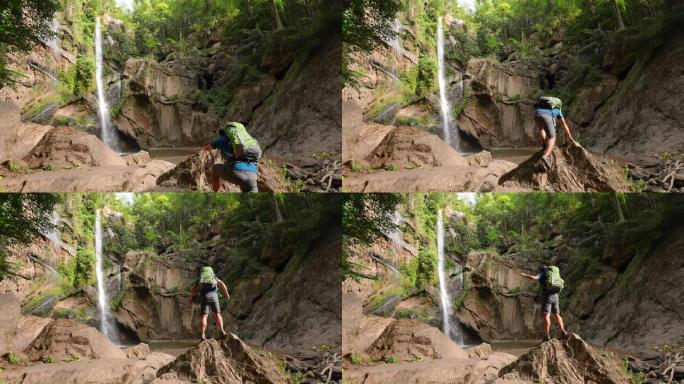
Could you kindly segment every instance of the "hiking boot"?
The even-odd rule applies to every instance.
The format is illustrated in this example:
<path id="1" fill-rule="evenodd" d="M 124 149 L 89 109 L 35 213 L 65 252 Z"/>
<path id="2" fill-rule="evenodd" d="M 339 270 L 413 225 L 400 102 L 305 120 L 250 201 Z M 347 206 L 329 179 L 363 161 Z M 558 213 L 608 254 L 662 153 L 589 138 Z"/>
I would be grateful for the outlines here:
<path id="1" fill-rule="evenodd" d="M 550 339 L 550 334 L 549 336 L 548 334 L 544 336 L 543 339 L 544 343 L 546 341 L 550 341 L 551 337 Z"/>
<path id="2" fill-rule="evenodd" d="M 542 156 L 541 160 L 546 166 L 550 168 L 551 166 L 551 161 L 549 156 Z"/>
<path id="3" fill-rule="evenodd" d="M 561 331 L 561 336 L 562 334 L 561 338 L 563 339 L 567 339 L 569 335 L 568 332 L 564 331 Z"/>
<path id="4" fill-rule="evenodd" d="M 201 336 L 201 341 L 203 341 L 207 340 L 207 338 L 204 334 L 202 335 Z"/>

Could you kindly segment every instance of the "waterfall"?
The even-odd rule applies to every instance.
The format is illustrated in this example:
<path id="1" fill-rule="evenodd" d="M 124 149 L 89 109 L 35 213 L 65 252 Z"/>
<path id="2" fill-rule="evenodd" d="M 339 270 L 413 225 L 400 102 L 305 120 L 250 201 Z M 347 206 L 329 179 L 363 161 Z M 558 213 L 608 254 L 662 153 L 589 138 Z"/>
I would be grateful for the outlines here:
<path id="1" fill-rule="evenodd" d="M 115 151 L 117 151 L 115 140 L 115 136 L 112 131 L 113 127 L 110 123 L 109 111 L 109 107 L 106 100 L 104 79 L 103 78 L 103 61 L 102 34 L 100 20 L 98 17 L 96 20 L 95 37 L 96 59 L 96 79 L 98 102 L 98 114 L 100 119 L 101 131 L 101 138 L 104 143 Z"/>
<path id="2" fill-rule="evenodd" d="M 59 232 L 57 227 L 61 218 L 59 214 L 55 211 L 53 211 L 51 219 L 52 228 L 48 231 L 41 231 L 41 233 L 51 244 L 54 250 L 56 251 L 60 249 L 62 245 Z"/>
<path id="3" fill-rule="evenodd" d="M 442 210 L 438 210 L 437 233 L 438 269 L 440 296 L 440 304 L 442 315 L 443 333 L 448 336 L 459 345 L 463 345 L 463 336 L 458 321 L 454 322 L 452 318 L 453 311 L 451 298 L 447 286 L 447 277 L 445 269 L 444 234 L 444 225 L 443 221 Z M 460 273 L 455 285 L 458 287 L 458 292 L 459 296 L 462 285 L 462 273 Z"/>
<path id="4" fill-rule="evenodd" d="M 452 119 L 451 110 L 447 96 L 447 85 L 445 63 L 445 40 L 443 22 L 441 16 L 438 20 L 437 39 L 438 71 L 438 78 L 440 102 L 440 113 L 442 120 L 443 138 L 446 143 L 458 150 L 460 146 L 458 132 L 457 130 L 452 143 L 451 132 Z M 462 93 L 462 81 L 461 84 L 461 91 Z"/>
<path id="5" fill-rule="evenodd" d="M 103 270 L 102 234 L 100 210 L 96 210 L 95 235 L 96 261 L 96 272 L 98 295 L 98 301 L 97 303 L 100 320 L 100 331 L 111 340 L 114 341 L 110 325 L 111 321 L 111 316 L 109 306 L 109 301 L 107 297 L 105 278 Z"/>

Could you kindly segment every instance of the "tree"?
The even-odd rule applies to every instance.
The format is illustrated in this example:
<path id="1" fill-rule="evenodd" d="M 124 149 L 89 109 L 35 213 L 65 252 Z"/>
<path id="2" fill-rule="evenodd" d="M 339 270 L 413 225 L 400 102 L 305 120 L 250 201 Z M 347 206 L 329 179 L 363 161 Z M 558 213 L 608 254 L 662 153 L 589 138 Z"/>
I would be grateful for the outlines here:
<path id="1" fill-rule="evenodd" d="M 612 0 L 613 10 L 618 26 L 618 30 L 623 30 L 625 29 L 625 25 L 622 17 L 620 9 L 620 5 L 618 4 L 618 0 Z"/>
<path id="2" fill-rule="evenodd" d="M 54 194 L 30 194 L 0 194 L 0 282 L 5 274 L 9 271 L 4 258 L 4 248 L 9 245 L 18 244 L 26 244 L 41 233 L 52 229 L 52 214 L 55 205 L 59 199 L 58 195 Z"/>
<path id="3" fill-rule="evenodd" d="M 281 21 L 279 13 L 277 4 L 275 0 L 270 0 L 271 10 L 274 21 L 276 25 L 276 30 L 280 30 L 283 29 L 283 25 Z"/>
<path id="4" fill-rule="evenodd" d="M 59 0 L 3 0 L 0 12 L 0 88 L 15 82 L 17 73 L 9 69 L 7 61 L 8 54 L 19 52 L 27 52 L 37 43 L 51 36 L 51 24 L 54 13 L 60 8 Z"/>

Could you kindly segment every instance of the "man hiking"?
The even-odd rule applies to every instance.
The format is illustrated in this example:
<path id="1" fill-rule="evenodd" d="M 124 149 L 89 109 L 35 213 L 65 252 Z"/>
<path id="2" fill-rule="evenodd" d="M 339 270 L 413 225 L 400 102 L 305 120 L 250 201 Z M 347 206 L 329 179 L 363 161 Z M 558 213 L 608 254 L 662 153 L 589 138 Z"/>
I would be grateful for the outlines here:
<path id="1" fill-rule="evenodd" d="M 560 120 L 569 140 L 574 142 L 569 128 L 561 111 L 562 103 L 560 99 L 543 95 L 535 105 L 535 120 L 539 128 L 539 133 L 542 145 L 544 151 L 542 159 L 547 166 L 550 166 L 550 155 L 555 146 L 557 133 L 556 131 L 557 121 Z"/>
<path id="2" fill-rule="evenodd" d="M 192 304 L 199 289 L 200 307 L 201 340 L 206 340 L 205 332 L 207 327 L 209 311 L 211 310 L 216 316 L 216 323 L 224 337 L 227 335 L 224 329 L 222 316 L 220 311 L 218 291 L 218 287 L 220 287 L 227 301 L 230 297 L 226 285 L 214 275 L 213 268 L 206 266 L 198 269 L 199 275 L 197 281 L 190 291 L 190 303 Z"/>
<path id="3" fill-rule="evenodd" d="M 538 281 L 540 284 L 543 302 L 544 324 L 544 341 L 550 340 L 550 330 L 551 324 L 550 315 L 553 313 L 564 339 L 567 335 L 564 326 L 563 320 L 560 314 L 559 299 L 559 293 L 563 286 L 563 281 L 560 277 L 560 273 L 558 267 L 554 266 L 543 266 L 537 275 L 533 275 L 522 273 L 523 276 L 531 280 Z"/>
<path id="4" fill-rule="evenodd" d="M 219 137 L 212 141 L 211 143 L 204 146 L 205 150 L 219 149 L 225 163 L 223 164 L 214 164 L 212 167 L 211 182 L 213 191 L 218 192 L 220 188 L 220 178 L 223 178 L 239 186 L 242 192 L 258 192 L 257 182 L 258 176 L 258 162 L 261 156 L 261 150 L 257 141 L 248 134 L 244 125 L 236 122 L 231 122 L 218 130 Z"/>

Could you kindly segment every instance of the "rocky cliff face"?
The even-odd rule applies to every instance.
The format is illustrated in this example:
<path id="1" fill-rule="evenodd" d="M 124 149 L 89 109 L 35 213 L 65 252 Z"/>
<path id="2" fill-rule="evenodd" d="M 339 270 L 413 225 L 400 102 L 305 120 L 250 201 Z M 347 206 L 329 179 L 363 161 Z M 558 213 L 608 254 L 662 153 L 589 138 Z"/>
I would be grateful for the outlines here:
<path id="1" fill-rule="evenodd" d="M 583 140 L 593 150 L 624 158 L 642 162 L 653 162 L 654 155 L 666 152 L 675 154 L 684 152 L 684 123 L 678 112 L 680 107 L 684 102 L 684 96 L 681 91 L 684 81 L 679 65 L 684 59 L 684 35 L 680 34 L 671 37 L 668 43 L 652 58 L 645 63 L 637 62 L 625 79 L 619 83 L 615 93 L 603 98 L 603 103 L 596 108 L 595 119 L 585 128 L 581 130 Z"/>
<path id="2" fill-rule="evenodd" d="M 115 120 L 118 128 L 136 140 L 141 147 L 188 146 L 205 144 L 216 134 L 218 120 L 214 115 L 195 108 L 193 92 L 199 89 L 201 72 L 189 69 L 189 65 L 181 62 L 157 63 L 148 59 L 131 59 L 126 62 L 123 74 L 123 94 L 122 107 Z"/>

